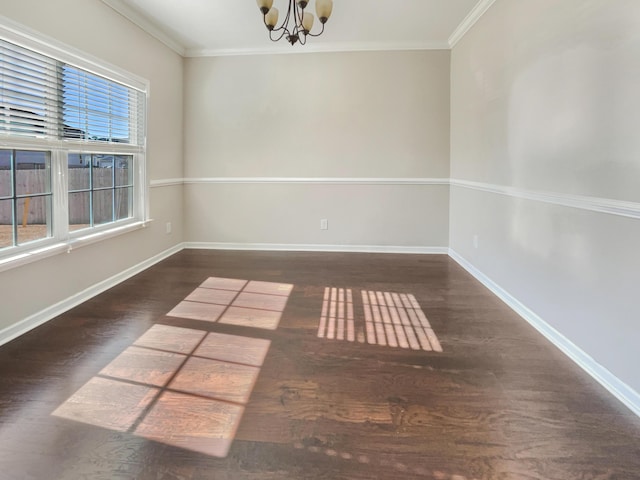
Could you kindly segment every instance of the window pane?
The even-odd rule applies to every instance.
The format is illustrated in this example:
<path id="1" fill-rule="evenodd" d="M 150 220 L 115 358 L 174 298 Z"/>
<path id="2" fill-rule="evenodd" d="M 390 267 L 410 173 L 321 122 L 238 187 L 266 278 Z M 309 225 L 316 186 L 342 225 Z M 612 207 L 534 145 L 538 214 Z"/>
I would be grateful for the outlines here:
<path id="1" fill-rule="evenodd" d="M 12 190 L 12 175 L 11 170 L 12 154 L 12 150 L 0 150 L 0 197 L 11 197 L 13 193 Z M 0 217 L 0 224 L 2 221 L 2 217 Z"/>
<path id="2" fill-rule="evenodd" d="M 119 220 L 131 217 L 132 215 L 132 187 L 127 187 L 123 188 L 115 188 L 115 214 L 116 220 Z"/>
<path id="3" fill-rule="evenodd" d="M 68 138 L 79 138 L 97 141 L 125 143 L 130 143 L 134 141 L 132 133 L 132 118 L 142 106 L 144 100 L 135 90 L 89 72 L 65 64 L 62 68 L 64 136 Z M 138 126 L 134 124 L 133 129 Z"/>
<path id="4" fill-rule="evenodd" d="M 93 215 L 94 225 L 108 223 L 113 221 L 113 190 L 109 189 L 110 190 L 102 190 L 93 192 Z"/>
<path id="5" fill-rule="evenodd" d="M 83 229 L 91 226 L 90 217 L 90 192 L 82 192 L 78 193 L 69 193 L 69 230 L 72 231 Z"/>
<path id="6" fill-rule="evenodd" d="M 13 200 L 0 200 L 0 248 L 4 248 L 13 246 L 13 227 L 12 206 Z"/>
<path id="7" fill-rule="evenodd" d="M 93 155 L 93 188 L 113 187 L 113 169 L 114 155 L 99 155 Z"/>
<path id="8" fill-rule="evenodd" d="M 70 153 L 68 156 L 68 183 L 69 191 L 86 190 L 90 189 L 90 178 L 91 158 L 91 154 L 84 154 Z"/>
<path id="9" fill-rule="evenodd" d="M 115 157 L 115 174 L 116 186 L 131 186 L 133 183 L 133 168 L 133 156 L 129 155 L 119 155 Z"/>
<path id="10" fill-rule="evenodd" d="M 18 239 L 18 244 L 22 244 L 49 237 L 50 231 L 48 221 L 51 217 L 51 203 L 49 195 L 36 197 L 19 198 L 16 202 L 16 216 Z"/>
<path id="11" fill-rule="evenodd" d="M 50 193 L 51 189 L 50 184 L 50 156 L 48 152 L 32 151 L 16 151 L 15 154 L 16 195 L 30 195 L 35 194 Z"/>

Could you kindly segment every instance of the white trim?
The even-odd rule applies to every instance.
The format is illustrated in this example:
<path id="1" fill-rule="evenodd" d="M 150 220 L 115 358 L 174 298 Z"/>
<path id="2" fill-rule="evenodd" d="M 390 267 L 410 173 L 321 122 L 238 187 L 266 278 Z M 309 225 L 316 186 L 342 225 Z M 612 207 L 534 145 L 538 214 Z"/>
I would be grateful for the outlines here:
<path id="1" fill-rule="evenodd" d="M 16 252 L 9 256 L 0 258 L 0 273 L 21 266 L 59 254 L 67 251 L 68 247 L 65 243 L 61 243 L 57 243 L 49 244 L 45 243 L 45 245 L 39 248 L 33 248 L 33 245 L 29 244 L 28 245 L 31 249 Z"/>
<path id="2" fill-rule="evenodd" d="M 179 185 L 183 185 L 184 183 L 184 179 L 182 178 L 170 178 L 168 179 L 151 180 L 150 183 L 150 187 L 152 188 L 170 186 Z"/>
<path id="3" fill-rule="evenodd" d="M 151 187 L 159 187 L 175 185 L 222 184 L 302 184 L 335 185 L 448 185 L 541 202 L 567 207 L 632 218 L 640 219 L 640 203 L 595 197 L 524 189 L 494 184 L 464 180 L 441 178 L 412 178 L 320 177 L 316 178 L 310 177 L 190 177 L 186 178 L 175 178 L 152 180 Z"/>
<path id="4" fill-rule="evenodd" d="M 183 244 L 177 244 L 177 245 L 121 272 L 111 277 L 93 285 L 82 291 L 70 297 L 40 311 L 21 321 L 0 330 L 0 346 L 12 340 L 45 323 L 59 315 L 113 287 L 183 249 Z"/>
<path id="5" fill-rule="evenodd" d="M 640 394 L 619 379 L 585 352 L 573 343 L 566 337 L 555 329 L 504 289 L 479 270 L 467 260 L 452 249 L 449 249 L 449 256 L 486 287 L 533 327 L 625 405 L 634 413 L 640 417 Z"/>
<path id="6" fill-rule="evenodd" d="M 354 178 L 330 177 L 318 178 L 296 177 L 213 177 L 209 178 L 183 178 L 185 184 L 333 184 L 374 185 L 449 185 L 449 179 L 445 178 Z"/>
<path id="7" fill-rule="evenodd" d="M 2 132 L 0 135 L 0 148 L 38 150 L 42 150 L 63 149 L 75 153 L 114 154 L 138 154 L 143 152 L 145 147 L 139 145 L 99 142 L 91 143 L 87 141 L 82 141 L 63 139 L 50 139 L 34 137 L 27 137 L 11 136 L 11 134 Z"/>
<path id="8" fill-rule="evenodd" d="M 640 203 L 586 196 L 531 190 L 472 181 L 451 179 L 450 184 L 454 186 L 482 191 L 491 193 L 541 202 L 567 207 L 632 218 L 640 219 Z"/>
<path id="9" fill-rule="evenodd" d="M 150 20 L 145 16 L 121 0 L 102 0 L 102 2 L 133 23 L 147 33 L 168 47 L 176 53 L 184 57 L 186 52 L 185 48 L 181 43 L 177 41 L 163 29 Z"/>
<path id="10" fill-rule="evenodd" d="M 476 5 L 462 21 L 448 39 L 448 48 L 452 49 L 464 36 L 486 12 L 495 2 L 497 0 L 480 0 Z"/>
<path id="11" fill-rule="evenodd" d="M 44 55 L 83 69 L 121 84 L 146 93 L 150 87 L 148 80 L 107 62 L 101 59 L 23 25 L 4 16 L 0 15 L 0 37 L 10 42 L 15 43 Z"/>
<path id="12" fill-rule="evenodd" d="M 435 42 L 413 43 L 400 42 L 396 43 L 364 43 L 347 42 L 339 44 L 333 43 L 324 43 L 308 44 L 301 48 L 293 48 L 289 45 L 268 46 L 257 48 L 215 49 L 186 49 L 184 57 L 201 57 L 236 56 L 259 55 L 290 54 L 319 53 L 354 52 L 360 52 L 407 51 L 444 50 L 450 50 L 448 42 Z"/>
<path id="13" fill-rule="evenodd" d="M 61 242 L 47 242 L 43 241 L 42 247 L 37 248 L 31 243 L 24 245 L 24 247 L 30 247 L 18 251 L 11 255 L 0 258 L 0 272 L 6 271 L 15 268 L 55 255 L 62 253 L 69 253 L 75 249 L 143 228 L 152 220 L 148 220 L 145 222 L 139 221 L 135 221 L 114 226 L 114 224 L 107 224 L 97 232 L 92 229 L 87 229 L 86 231 L 72 232 L 72 236 Z"/>
<path id="14" fill-rule="evenodd" d="M 448 247 L 443 247 L 394 246 L 374 245 L 338 245 L 316 244 L 283 244 L 261 243 L 233 243 L 211 242 L 184 242 L 184 249 L 236 250 L 267 251 L 322 252 L 387 253 L 410 254 L 448 254 Z"/>
<path id="15" fill-rule="evenodd" d="M 153 220 L 148 220 L 144 221 L 134 221 L 131 223 L 125 223 L 121 225 L 114 226 L 114 224 L 105 224 L 110 228 L 101 228 L 96 232 L 95 227 L 84 230 L 80 230 L 76 232 L 70 232 L 70 238 L 66 244 L 68 253 L 75 249 L 105 240 L 110 238 L 141 229 L 146 228 L 148 223 Z"/>

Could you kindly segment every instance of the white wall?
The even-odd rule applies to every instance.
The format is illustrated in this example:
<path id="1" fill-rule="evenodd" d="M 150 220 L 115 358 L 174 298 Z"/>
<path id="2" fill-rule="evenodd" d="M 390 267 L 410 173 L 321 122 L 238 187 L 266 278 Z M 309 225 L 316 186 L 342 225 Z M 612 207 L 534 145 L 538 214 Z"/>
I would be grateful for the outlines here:
<path id="1" fill-rule="evenodd" d="M 448 240 L 448 185 L 370 184 L 365 185 L 314 183 L 225 183 L 224 179 L 244 177 L 252 180 L 277 177 L 317 179 L 330 178 L 437 178 L 446 179 L 449 174 L 449 51 L 423 51 L 419 52 L 374 52 L 195 58 L 185 60 L 185 176 L 200 183 L 187 185 L 186 239 L 201 242 L 447 247 Z M 319 218 L 329 219 L 329 231 L 319 231 Z M 223 183 L 201 182 L 209 177 Z"/>
<path id="2" fill-rule="evenodd" d="M 640 136 L 637 132 L 640 118 L 640 2 L 633 0 L 498 0 L 451 52 L 451 172 L 454 179 L 476 182 L 473 189 L 459 184 L 451 190 L 450 243 L 452 249 L 634 390 L 640 392 L 639 350 L 640 340 L 640 307 L 637 301 L 640 264 Z M 609 200 L 632 202 L 624 205 L 632 217 L 613 214 L 619 204 Z M 579 195 L 576 209 L 553 203 L 576 199 L 567 195 Z M 532 192 L 543 192 L 542 201 L 519 198 Z M 603 203 L 611 213 L 596 212 L 588 209 Z M 497 187 L 515 187 L 503 193 L 490 192 Z M 473 236 L 478 234 L 478 249 L 473 247 Z"/>
<path id="3" fill-rule="evenodd" d="M 182 97 L 183 59 L 98 0 L 2 0 L 0 14 L 12 20 L 149 80 L 151 85 L 148 132 L 148 175 L 151 180 L 182 177 Z M 84 247 L 67 254 L 59 255 L 0 273 L 0 331 L 78 293 L 91 286 L 123 271 L 183 241 L 182 212 L 183 193 L 181 185 L 150 189 L 150 213 L 154 220 L 147 228 Z M 167 220 L 173 223 L 173 234 L 164 234 Z"/>

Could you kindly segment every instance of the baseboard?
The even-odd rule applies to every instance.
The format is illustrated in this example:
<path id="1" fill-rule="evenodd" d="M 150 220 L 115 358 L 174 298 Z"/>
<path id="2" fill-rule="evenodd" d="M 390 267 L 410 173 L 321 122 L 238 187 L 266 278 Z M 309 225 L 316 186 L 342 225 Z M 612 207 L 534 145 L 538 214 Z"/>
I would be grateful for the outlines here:
<path id="1" fill-rule="evenodd" d="M 183 249 L 183 244 L 178 244 L 146 260 L 92 286 L 35 314 L 4 329 L 0 330 L 0 346 L 20 336 L 78 305 L 111 288 Z"/>
<path id="2" fill-rule="evenodd" d="M 545 321 L 479 270 L 466 259 L 453 250 L 449 248 L 449 256 L 491 291 L 519 315 L 537 330 L 586 372 L 590 375 L 634 413 L 640 417 L 640 394 L 614 375 Z"/>
<path id="3" fill-rule="evenodd" d="M 366 253 L 388 253 L 411 254 L 448 254 L 448 247 L 425 247 L 403 246 L 357 245 L 337 245 L 315 244 L 282 244 L 260 243 L 232 243 L 210 242 L 186 242 L 183 248 L 190 249 L 235 250 L 274 251 L 324 252 L 343 252 Z"/>

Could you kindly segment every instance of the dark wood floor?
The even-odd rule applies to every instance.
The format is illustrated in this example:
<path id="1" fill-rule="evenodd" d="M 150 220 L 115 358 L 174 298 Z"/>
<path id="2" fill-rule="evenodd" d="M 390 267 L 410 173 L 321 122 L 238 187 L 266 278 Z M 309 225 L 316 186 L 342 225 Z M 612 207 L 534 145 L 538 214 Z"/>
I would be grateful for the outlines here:
<path id="1" fill-rule="evenodd" d="M 545 479 L 640 479 L 640 420 L 446 256 L 184 251 L 174 256 L 20 338 L 0 348 L 0 479 L 128 479 L 161 480 L 196 479 Z M 195 289 L 212 277 L 293 285 L 279 323 L 272 313 L 256 319 L 255 326 L 243 326 L 236 311 L 228 320 L 192 319 L 166 315 L 187 297 L 231 300 L 234 295 Z M 414 295 L 443 351 L 426 351 L 398 334 L 396 348 L 366 335 L 362 291 Z M 348 333 L 318 336 L 326 287 L 350 289 L 355 322 Z M 273 313 L 284 303 L 249 293 L 237 311 L 254 308 L 256 301 Z M 221 443 L 207 443 L 207 428 L 219 433 Z M 182 437 L 194 428 L 190 444 Z"/>

